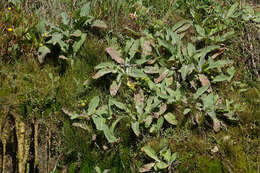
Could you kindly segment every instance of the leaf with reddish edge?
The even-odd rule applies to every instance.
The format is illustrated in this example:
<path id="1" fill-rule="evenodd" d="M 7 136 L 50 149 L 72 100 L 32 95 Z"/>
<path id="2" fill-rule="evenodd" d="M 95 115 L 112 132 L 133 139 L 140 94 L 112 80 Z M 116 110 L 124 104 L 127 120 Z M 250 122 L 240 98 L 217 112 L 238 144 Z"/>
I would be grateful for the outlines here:
<path id="1" fill-rule="evenodd" d="M 149 172 L 153 167 L 155 164 L 156 163 L 151 163 L 143 165 L 140 169 L 139 167 L 139 172 L 141 173 L 145 172 Z"/>
<path id="2" fill-rule="evenodd" d="M 108 48 L 106 48 L 106 52 L 110 55 L 112 59 L 116 61 L 118 63 L 122 65 L 126 62 L 123 61 L 125 60 L 120 57 L 121 56 L 119 52 L 115 50 L 111 47 Z"/>
<path id="3" fill-rule="evenodd" d="M 163 72 L 158 78 L 154 79 L 154 81 L 156 84 L 164 80 L 167 76 L 169 72 L 168 70 L 167 70 Z"/>

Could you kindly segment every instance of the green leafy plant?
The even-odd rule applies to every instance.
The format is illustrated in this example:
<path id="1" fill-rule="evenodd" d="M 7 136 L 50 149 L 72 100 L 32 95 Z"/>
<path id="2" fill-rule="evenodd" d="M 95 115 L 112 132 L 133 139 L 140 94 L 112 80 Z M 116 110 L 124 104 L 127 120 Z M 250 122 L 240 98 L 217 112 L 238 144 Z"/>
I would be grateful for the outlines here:
<path id="1" fill-rule="evenodd" d="M 66 12 L 61 13 L 61 19 L 62 23 L 58 27 L 50 24 L 47 25 L 44 21 L 41 26 L 42 30 L 42 34 L 45 39 L 43 45 L 39 48 L 38 52 L 39 54 L 38 59 L 40 63 L 43 63 L 46 55 L 51 52 L 58 53 L 58 58 L 67 60 L 69 58 L 71 59 L 75 57 L 84 43 L 87 37 L 87 33 L 86 30 L 90 28 L 99 28 L 106 29 L 107 25 L 103 21 L 99 20 L 94 20 L 94 17 L 90 15 L 90 2 L 88 2 L 79 9 L 75 10 L 74 14 L 70 17 Z M 46 27 L 45 24 L 50 28 L 49 31 L 46 31 Z M 60 51 L 56 49 L 60 49 Z"/>

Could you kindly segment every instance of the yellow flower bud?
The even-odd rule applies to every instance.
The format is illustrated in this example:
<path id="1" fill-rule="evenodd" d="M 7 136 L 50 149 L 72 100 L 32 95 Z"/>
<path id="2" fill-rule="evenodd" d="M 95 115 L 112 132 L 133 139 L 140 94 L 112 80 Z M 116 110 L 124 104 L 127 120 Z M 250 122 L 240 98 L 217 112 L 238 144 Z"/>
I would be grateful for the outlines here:
<path id="1" fill-rule="evenodd" d="M 13 9 L 10 7 L 8 7 L 8 10 L 11 11 Z"/>
<path id="2" fill-rule="evenodd" d="M 11 28 L 6 29 L 10 32 L 12 32 L 14 30 Z"/>
<path id="3" fill-rule="evenodd" d="M 41 47 L 44 45 L 41 43 L 38 45 Z"/>

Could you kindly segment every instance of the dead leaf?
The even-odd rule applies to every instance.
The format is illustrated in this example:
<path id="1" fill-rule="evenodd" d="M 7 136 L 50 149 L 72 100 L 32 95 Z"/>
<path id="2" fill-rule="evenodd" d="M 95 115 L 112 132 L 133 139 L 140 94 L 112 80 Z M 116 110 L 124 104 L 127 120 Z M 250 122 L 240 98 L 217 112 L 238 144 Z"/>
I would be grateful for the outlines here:
<path id="1" fill-rule="evenodd" d="M 122 65 L 124 64 L 124 58 L 123 60 L 120 56 L 120 53 L 112 48 L 113 47 L 108 47 L 110 48 L 106 48 L 106 52 L 110 55 L 112 59 L 116 61 L 118 63 Z"/>
<path id="2" fill-rule="evenodd" d="M 206 76 L 203 74 L 199 74 L 199 79 L 200 81 L 202 86 L 206 86 L 211 86 L 211 84 L 207 77 L 208 76 Z M 207 91 L 210 92 L 208 93 L 212 92 L 212 88 L 210 87 L 209 88 Z"/>
<path id="3" fill-rule="evenodd" d="M 144 172 L 148 172 L 149 171 L 154 167 L 155 163 L 150 163 L 145 165 L 143 165 L 140 169 L 139 167 L 139 171 L 140 173 Z"/>
<path id="4" fill-rule="evenodd" d="M 217 146 L 216 146 L 212 149 L 211 150 L 212 153 L 217 153 L 219 150 Z"/>
<path id="5" fill-rule="evenodd" d="M 213 60 L 220 55 L 225 51 L 226 47 L 223 47 L 219 49 L 218 52 L 211 56 L 213 57 L 211 57 Z"/>

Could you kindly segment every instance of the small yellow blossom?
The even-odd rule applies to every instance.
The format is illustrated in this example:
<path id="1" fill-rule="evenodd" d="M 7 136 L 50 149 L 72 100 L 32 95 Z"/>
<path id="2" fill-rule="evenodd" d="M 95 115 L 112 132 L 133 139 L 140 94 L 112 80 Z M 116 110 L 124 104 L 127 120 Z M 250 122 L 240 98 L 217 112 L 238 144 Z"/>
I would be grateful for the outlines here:
<path id="1" fill-rule="evenodd" d="M 14 30 L 12 28 L 8 28 L 7 31 L 12 32 Z"/>
<path id="2" fill-rule="evenodd" d="M 47 33 L 45 33 L 44 32 L 43 37 L 46 37 L 47 35 Z"/>
<path id="3" fill-rule="evenodd" d="M 13 9 L 10 7 L 8 7 L 8 10 L 11 11 Z"/>
<path id="4" fill-rule="evenodd" d="M 41 43 L 38 45 L 41 47 L 44 45 Z"/>

